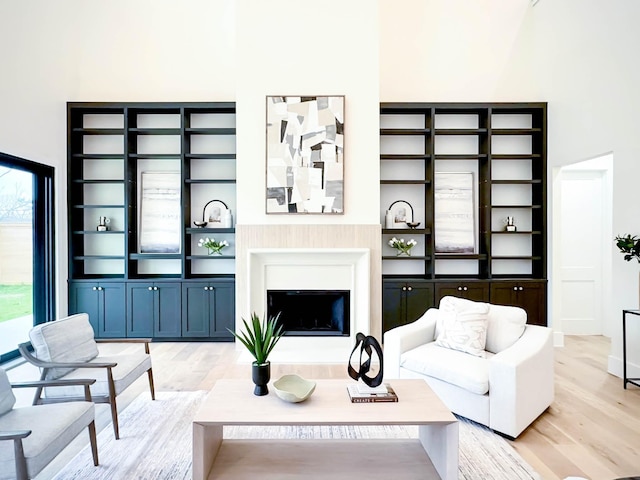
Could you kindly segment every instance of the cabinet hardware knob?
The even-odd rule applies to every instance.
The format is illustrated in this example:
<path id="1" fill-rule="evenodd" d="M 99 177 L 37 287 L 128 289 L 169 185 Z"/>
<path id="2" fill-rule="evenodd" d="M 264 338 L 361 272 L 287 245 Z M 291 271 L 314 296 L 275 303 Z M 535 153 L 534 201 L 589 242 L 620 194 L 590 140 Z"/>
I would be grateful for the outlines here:
<path id="1" fill-rule="evenodd" d="M 515 285 L 513 288 L 514 291 L 517 291 L 518 289 L 517 285 L 516 287 Z"/>
<path id="2" fill-rule="evenodd" d="M 407 289 L 407 287 L 403 286 L 402 289 L 402 291 L 406 291 Z"/>
<path id="3" fill-rule="evenodd" d="M 468 289 L 468 287 L 464 286 L 463 289 L 465 291 L 469 290 Z"/>
<path id="4" fill-rule="evenodd" d="M 462 291 L 462 287 L 460 285 L 457 289 L 458 291 Z"/>
<path id="5" fill-rule="evenodd" d="M 95 287 L 92 287 L 93 292 L 94 291 L 97 291 L 97 287 L 93 286 Z"/>
<path id="6" fill-rule="evenodd" d="M 407 288 L 408 291 L 412 291 L 412 287 L 410 286 L 408 287 Z"/>
<path id="7" fill-rule="evenodd" d="M 207 285 L 206 287 L 205 285 L 204 290 L 207 291 L 208 289 Z"/>
<path id="8" fill-rule="evenodd" d="M 157 291 L 158 289 L 157 285 L 156 287 L 155 285 L 153 288 L 154 291 Z"/>
<path id="9" fill-rule="evenodd" d="M 521 285 L 519 288 L 519 291 L 522 291 L 523 289 L 523 288 Z"/>
<path id="10" fill-rule="evenodd" d="M 149 286 L 148 289 L 150 291 L 154 290 L 153 289 L 153 287 Z"/>
<path id="11" fill-rule="evenodd" d="M 102 291 L 103 289 L 104 288 L 100 286 L 96 288 L 98 289 L 96 290 Z"/>

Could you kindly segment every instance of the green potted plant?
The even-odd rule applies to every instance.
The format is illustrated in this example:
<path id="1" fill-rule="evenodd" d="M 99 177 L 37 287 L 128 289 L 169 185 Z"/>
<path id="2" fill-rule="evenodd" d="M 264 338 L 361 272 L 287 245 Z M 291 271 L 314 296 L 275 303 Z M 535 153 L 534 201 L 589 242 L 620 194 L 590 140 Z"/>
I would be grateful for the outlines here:
<path id="1" fill-rule="evenodd" d="M 615 237 L 615 242 L 620 252 L 624 254 L 624 261 L 630 261 L 635 258 L 640 264 L 640 238 L 627 234 L 622 236 L 619 235 Z"/>
<path id="2" fill-rule="evenodd" d="M 268 318 L 268 320 L 261 320 L 255 312 L 251 315 L 251 323 L 248 323 L 243 317 L 245 331 L 237 333 L 229 329 L 229 332 L 243 344 L 249 351 L 255 360 L 252 364 L 252 378 L 255 385 L 254 394 L 260 396 L 268 394 L 268 383 L 270 379 L 270 362 L 267 360 L 269 355 L 284 333 L 282 326 L 278 324 L 280 313 L 273 317 Z"/>
<path id="3" fill-rule="evenodd" d="M 640 264 L 640 238 L 628 234 L 623 236 L 616 236 L 615 240 L 616 244 L 620 251 L 620 252 L 624 254 L 624 261 L 631 261 L 634 257 Z"/>

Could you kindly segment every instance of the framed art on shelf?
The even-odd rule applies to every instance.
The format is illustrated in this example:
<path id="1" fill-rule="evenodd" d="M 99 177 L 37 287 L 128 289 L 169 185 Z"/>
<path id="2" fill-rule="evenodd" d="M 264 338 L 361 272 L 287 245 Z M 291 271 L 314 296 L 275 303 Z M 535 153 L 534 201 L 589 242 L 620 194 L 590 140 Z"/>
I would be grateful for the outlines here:
<path id="1" fill-rule="evenodd" d="M 211 200 L 203 207 L 203 222 L 207 228 L 231 228 L 231 212 L 226 203 L 220 200 Z"/>
<path id="2" fill-rule="evenodd" d="M 344 96 L 267 96 L 266 104 L 266 214 L 343 214 L 344 207 Z"/>
<path id="3" fill-rule="evenodd" d="M 396 200 L 389 207 L 387 214 L 390 218 L 385 220 L 386 228 L 399 229 L 404 229 L 408 228 L 408 225 L 414 221 L 414 213 L 413 208 L 409 202 L 402 200 Z"/>
<path id="4" fill-rule="evenodd" d="M 181 213 L 180 190 L 180 172 L 141 172 L 139 228 L 139 253 L 180 253 L 181 245 Z"/>
<path id="5" fill-rule="evenodd" d="M 472 254 L 476 252 L 474 192 L 473 185 L 473 172 L 436 172 L 434 186 L 434 215 L 435 253 L 449 253 Z"/>

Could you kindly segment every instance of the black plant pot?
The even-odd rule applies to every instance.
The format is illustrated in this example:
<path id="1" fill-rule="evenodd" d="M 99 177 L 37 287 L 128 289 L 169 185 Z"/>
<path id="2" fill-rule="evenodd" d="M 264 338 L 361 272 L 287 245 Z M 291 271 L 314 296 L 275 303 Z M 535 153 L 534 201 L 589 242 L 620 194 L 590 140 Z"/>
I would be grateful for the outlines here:
<path id="1" fill-rule="evenodd" d="M 261 396 L 269 394 L 268 388 L 268 384 L 270 380 L 270 361 L 263 364 L 259 364 L 253 361 L 252 366 L 252 379 L 255 385 L 254 395 Z"/>

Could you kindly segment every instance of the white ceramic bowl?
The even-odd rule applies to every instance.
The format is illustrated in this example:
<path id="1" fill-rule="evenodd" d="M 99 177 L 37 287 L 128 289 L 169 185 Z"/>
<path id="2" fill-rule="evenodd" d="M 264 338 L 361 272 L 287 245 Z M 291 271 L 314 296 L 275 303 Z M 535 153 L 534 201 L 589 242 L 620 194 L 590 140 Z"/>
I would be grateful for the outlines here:
<path id="1" fill-rule="evenodd" d="M 273 383 L 273 387 L 278 397 L 285 401 L 293 403 L 301 402 L 309 398 L 314 391 L 316 386 L 316 382 L 310 381 L 294 374 L 287 375 L 284 375 Z"/>

